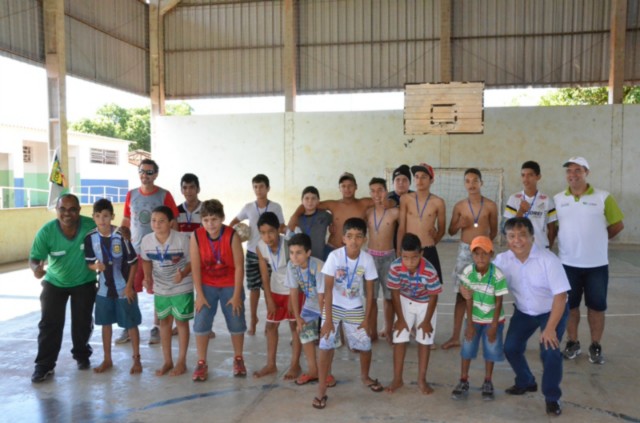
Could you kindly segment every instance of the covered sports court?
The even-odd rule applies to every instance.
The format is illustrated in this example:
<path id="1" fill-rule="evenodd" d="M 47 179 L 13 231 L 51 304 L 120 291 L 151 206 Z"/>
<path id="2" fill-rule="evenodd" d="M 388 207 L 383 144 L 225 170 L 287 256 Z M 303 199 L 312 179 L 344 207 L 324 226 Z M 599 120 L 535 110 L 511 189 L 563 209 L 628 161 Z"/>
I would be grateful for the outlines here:
<path id="1" fill-rule="evenodd" d="M 338 175 L 349 170 L 360 182 L 359 196 L 367 196 L 367 181 L 374 176 L 386 177 L 399 163 L 429 162 L 436 170 L 434 190 L 451 186 L 451 201 L 463 195 L 462 178 L 449 170 L 475 166 L 498 178 L 497 202 L 520 188 L 519 168 L 526 159 L 542 164 L 542 189 L 552 194 L 565 188 L 563 161 L 578 154 L 591 162 L 590 183 L 612 193 L 625 213 L 625 229 L 611 245 L 610 307 L 605 338 L 609 363 L 596 369 L 584 359 L 565 364 L 563 419 L 639 421 L 640 409 L 634 396 L 638 374 L 637 342 L 638 246 L 640 239 L 639 143 L 640 105 L 621 105 L 623 86 L 640 84 L 640 0 L 264 0 L 0 0 L 0 54 L 46 68 L 48 85 L 50 149 L 61 148 L 64 170 L 66 142 L 66 74 L 150 97 L 153 157 L 161 167 L 158 183 L 179 195 L 177 180 L 187 171 L 201 176 L 202 198 L 219 198 L 225 205 L 229 220 L 251 196 L 251 177 L 260 172 L 271 178 L 271 197 L 282 204 L 287 216 L 298 204 L 302 188 L 313 183 L 325 198 L 338 198 Z M 0 347 L 4 412 L 14 421 L 184 421 L 205 414 L 215 421 L 309 420 L 487 421 L 540 420 L 545 417 L 540 394 L 483 403 L 473 396 L 467 403 L 453 403 L 448 397 L 459 370 L 458 351 L 437 351 L 432 355 L 429 376 L 437 391 L 429 399 L 417 395 L 410 385 L 396 395 L 374 394 L 359 386 L 355 372 L 345 370 L 330 394 L 329 407 L 320 413 L 310 407 L 314 388 L 299 388 L 279 380 L 233 380 L 228 362 L 221 362 L 207 383 L 194 386 L 189 377 L 157 379 L 151 371 L 161 355 L 158 347 L 143 350 L 144 375 L 131 379 L 122 365 L 106 376 L 76 371 L 65 343 L 52 382 L 34 387 L 29 381 L 36 345 L 38 284 L 28 272 L 5 267 L 0 277 L 0 301 L 16 304 L 19 312 L 0 323 Z M 519 87 L 609 86 L 609 106 L 483 108 L 481 132 L 406 134 L 404 110 L 297 113 L 296 98 L 301 95 L 403 91 L 408 83 L 484 82 L 485 89 Z M 280 113 L 174 117 L 164 115 L 165 100 L 281 96 L 283 105 Z M 1 213 L 0 257 L 11 245 L 26 257 L 38 224 L 19 209 Z M 378 342 L 374 349 L 373 374 L 386 384 L 390 378 L 391 348 Z M 453 296 L 445 287 L 436 342 L 449 334 Z M 257 367 L 264 357 L 264 339 L 260 334 L 246 341 L 248 367 Z M 231 348 L 222 325 L 211 348 L 214 357 L 226 356 Z M 344 348 L 336 354 L 336 373 L 358 363 Z M 511 385 L 512 372 L 506 363 L 496 370 L 496 387 Z M 453 268 L 454 243 L 443 243 L 443 269 Z M 114 349 L 116 363 L 129 363 L 129 347 Z M 279 363 L 286 363 L 287 337 L 282 330 Z M 533 343 L 528 352 L 531 364 L 540 372 Z M 96 332 L 93 344 L 100 356 L 100 337 Z M 416 362 L 408 362 L 406 383 Z M 18 234 L 6 228 L 24 228 Z M 36 300 L 36 309 L 24 305 Z"/>

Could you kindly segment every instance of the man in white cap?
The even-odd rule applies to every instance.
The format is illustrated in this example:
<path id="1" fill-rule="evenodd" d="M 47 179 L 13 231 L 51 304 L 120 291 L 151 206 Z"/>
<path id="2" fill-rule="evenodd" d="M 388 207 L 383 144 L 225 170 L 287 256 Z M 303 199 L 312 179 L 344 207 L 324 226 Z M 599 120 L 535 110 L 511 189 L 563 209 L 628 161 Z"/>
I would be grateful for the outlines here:
<path id="1" fill-rule="evenodd" d="M 563 353 L 565 359 L 575 359 L 581 352 L 580 344 L 578 340 L 578 326 L 580 318 L 580 303 L 584 293 L 591 338 L 591 344 L 589 348 L 589 361 L 595 364 L 604 364 L 604 359 L 600 343 L 604 330 L 608 277 L 608 241 L 624 229 L 623 220 L 624 216 L 615 200 L 608 192 L 593 188 L 586 179 L 590 171 L 589 164 L 585 158 L 577 156 L 567 160 L 563 165 L 566 169 L 567 190 L 554 196 L 559 225 L 558 232 L 559 255 L 570 283 L 569 304 L 570 312 L 567 327 L 567 343 Z"/>

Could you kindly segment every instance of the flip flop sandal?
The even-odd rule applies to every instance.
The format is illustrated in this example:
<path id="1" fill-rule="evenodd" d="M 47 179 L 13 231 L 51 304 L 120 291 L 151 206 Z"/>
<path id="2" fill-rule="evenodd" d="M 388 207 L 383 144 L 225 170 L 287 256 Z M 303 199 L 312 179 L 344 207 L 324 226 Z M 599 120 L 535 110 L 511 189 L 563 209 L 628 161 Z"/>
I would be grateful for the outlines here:
<path id="1" fill-rule="evenodd" d="M 329 388 L 335 387 L 337 384 L 337 382 L 333 375 L 329 375 L 326 380 L 326 386 Z"/>
<path id="2" fill-rule="evenodd" d="M 324 409 L 326 406 L 326 404 L 328 397 L 329 396 L 325 395 L 321 398 L 314 397 L 314 399 L 312 403 L 312 406 L 317 409 Z"/>
<path id="3" fill-rule="evenodd" d="M 299 386 L 305 385 L 309 383 L 316 382 L 318 381 L 318 377 L 312 377 L 307 374 L 303 374 L 295 380 L 294 383 Z"/>
<path id="4" fill-rule="evenodd" d="M 376 379 L 371 383 L 366 386 L 372 391 L 375 392 L 381 392 L 385 389 L 384 388 L 379 382 L 378 379 Z"/>

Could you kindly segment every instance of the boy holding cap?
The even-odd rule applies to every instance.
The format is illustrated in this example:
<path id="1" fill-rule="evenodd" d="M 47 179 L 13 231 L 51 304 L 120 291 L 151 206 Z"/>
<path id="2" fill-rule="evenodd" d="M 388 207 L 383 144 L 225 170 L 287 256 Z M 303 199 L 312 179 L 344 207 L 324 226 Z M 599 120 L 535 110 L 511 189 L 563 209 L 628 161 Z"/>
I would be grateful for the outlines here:
<path id="1" fill-rule="evenodd" d="M 486 400 L 494 400 L 494 390 L 492 382 L 492 374 L 495 361 L 504 361 L 503 346 L 504 311 L 502 305 L 504 295 L 508 293 L 506 280 L 501 270 L 491 263 L 494 251 L 492 242 L 487 236 L 477 236 L 471 241 L 470 248 L 472 253 L 473 263 L 467 266 L 460 276 L 461 283 L 460 290 L 466 301 L 467 317 L 467 325 L 461 351 L 461 379 L 451 394 L 453 399 L 465 398 L 469 390 L 469 371 L 471 360 L 476 358 L 480 340 L 482 340 L 485 363 L 485 378 L 482 387 L 482 397 Z"/>

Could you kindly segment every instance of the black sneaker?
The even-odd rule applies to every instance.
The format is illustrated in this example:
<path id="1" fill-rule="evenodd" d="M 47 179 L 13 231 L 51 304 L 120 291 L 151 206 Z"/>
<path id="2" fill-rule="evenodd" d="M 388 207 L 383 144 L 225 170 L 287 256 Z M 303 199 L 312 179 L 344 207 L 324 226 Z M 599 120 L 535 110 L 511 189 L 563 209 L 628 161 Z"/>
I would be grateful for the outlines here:
<path id="1" fill-rule="evenodd" d="M 604 358 L 602 355 L 602 348 L 600 344 L 596 342 L 595 342 L 590 345 L 589 350 L 589 361 L 594 364 L 604 364 L 605 362 Z"/>
<path id="2" fill-rule="evenodd" d="M 560 416 L 562 412 L 559 402 L 555 401 L 551 402 L 546 402 L 546 414 L 552 416 Z"/>
<path id="3" fill-rule="evenodd" d="M 493 400 L 494 398 L 494 389 L 493 385 L 491 381 L 485 380 L 485 381 L 482 386 L 482 396 L 483 400 L 488 401 Z"/>
<path id="4" fill-rule="evenodd" d="M 32 383 L 41 383 L 48 379 L 49 377 L 54 375 L 54 369 L 47 369 L 40 367 L 36 367 L 31 377 L 31 378 Z"/>
<path id="5" fill-rule="evenodd" d="M 581 350 L 580 343 L 579 341 L 574 341 L 568 340 L 562 354 L 565 359 L 572 360 L 576 358 L 577 356 L 581 354 Z"/>
<path id="6" fill-rule="evenodd" d="M 468 381 L 463 381 L 461 380 L 456 386 L 452 392 L 452 398 L 458 400 L 466 397 L 468 393 L 469 389 L 469 385 Z"/>
<path id="7" fill-rule="evenodd" d="M 527 387 L 519 387 L 516 385 L 506 389 L 505 392 L 510 395 L 522 395 L 528 392 L 536 392 L 538 388 L 536 383 L 534 383 L 534 384 Z"/>
<path id="8" fill-rule="evenodd" d="M 86 370 L 90 369 L 91 365 L 91 363 L 89 359 L 88 358 L 86 359 L 77 360 L 77 366 L 78 370 Z"/>

